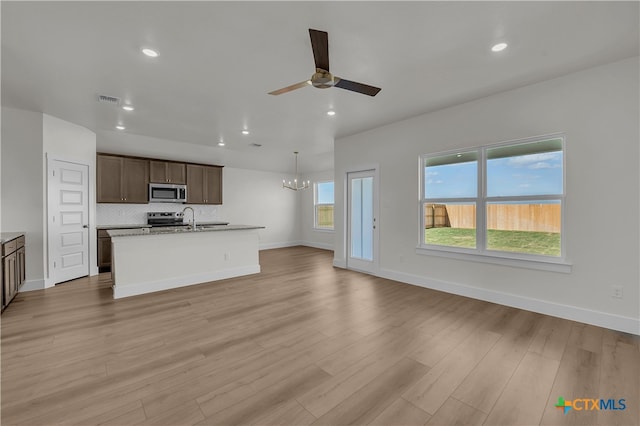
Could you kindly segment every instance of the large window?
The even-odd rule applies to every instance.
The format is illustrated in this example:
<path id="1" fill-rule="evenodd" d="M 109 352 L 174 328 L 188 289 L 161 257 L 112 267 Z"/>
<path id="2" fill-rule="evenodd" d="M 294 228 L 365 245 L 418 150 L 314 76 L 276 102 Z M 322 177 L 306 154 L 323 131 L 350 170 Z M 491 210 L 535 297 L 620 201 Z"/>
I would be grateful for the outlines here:
<path id="1" fill-rule="evenodd" d="M 564 194 L 564 140 L 562 136 L 555 136 L 450 152 L 421 156 L 421 221 L 420 225 L 421 247 L 427 249 L 510 258 L 531 259 L 563 259 L 564 255 L 562 232 Z"/>
<path id="2" fill-rule="evenodd" d="M 317 182 L 314 186 L 314 227 L 317 229 L 330 230 L 334 229 L 334 181 L 326 181 L 324 182 Z"/>

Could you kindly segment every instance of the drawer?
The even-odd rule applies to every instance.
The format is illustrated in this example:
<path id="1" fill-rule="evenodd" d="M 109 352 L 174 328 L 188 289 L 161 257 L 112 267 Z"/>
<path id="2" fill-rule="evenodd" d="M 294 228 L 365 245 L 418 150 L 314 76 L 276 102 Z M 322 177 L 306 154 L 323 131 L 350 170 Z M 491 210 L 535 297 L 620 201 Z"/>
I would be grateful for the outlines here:
<path id="1" fill-rule="evenodd" d="M 9 255 L 10 254 L 16 251 L 17 247 L 17 239 L 15 239 L 10 241 L 3 244 L 3 256 Z"/>
<path id="2" fill-rule="evenodd" d="M 108 234 L 107 230 L 98 230 L 98 238 L 110 238 L 109 234 Z"/>
<path id="3" fill-rule="evenodd" d="M 17 240 L 17 245 L 16 249 L 19 249 L 25 246 L 25 236 L 20 236 Z"/>

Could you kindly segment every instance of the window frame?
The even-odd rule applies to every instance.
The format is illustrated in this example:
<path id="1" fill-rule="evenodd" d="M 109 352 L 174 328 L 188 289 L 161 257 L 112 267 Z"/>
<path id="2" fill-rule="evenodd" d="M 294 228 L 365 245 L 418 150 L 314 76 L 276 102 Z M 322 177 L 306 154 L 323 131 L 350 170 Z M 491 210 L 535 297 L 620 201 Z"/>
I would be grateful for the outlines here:
<path id="1" fill-rule="evenodd" d="M 562 133 L 551 134 L 479 146 L 423 154 L 419 156 L 419 192 L 418 197 L 419 227 L 418 244 L 416 248 L 416 253 L 462 259 L 486 263 L 491 263 L 560 272 L 571 272 L 571 263 L 567 260 L 566 251 L 566 229 L 565 225 L 566 209 L 566 136 Z M 560 139 L 562 150 L 562 193 L 558 195 L 491 196 L 487 196 L 487 171 L 488 151 L 494 148 L 539 142 L 552 139 Z M 560 256 L 555 256 L 495 250 L 486 248 L 487 234 L 487 204 L 506 201 L 510 202 L 551 201 L 559 201 L 561 211 Z M 477 190 L 476 197 L 445 198 L 426 198 L 425 193 L 425 165 L 428 158 L 450 155 L 460 153 L 477 153 Z M 476 203 L 476 248 L 469 248 L 425 243 L 425 223 L 424 205 L 428 203 L 451 203 L 460 202 Z"/>
<path id="2" fill-rule="evenodd" d="M 313 224 L 313 229 L 317 231 L 326 232 L 335 232 L 335 181 L 330 179 L 326 180 L 322 180 L 314 182 L 313 189 L 314 194 L 313 197 L 313 212 L 314 217 Z M 322 227 L 318 226 L 318 206 L 332 206 L 334 214 L 333 222 L 334 226 L 329 228 L 330 227 Z M 334 203 L 318 203 L 318 184 L 331 183 L 334 185 Z"/>

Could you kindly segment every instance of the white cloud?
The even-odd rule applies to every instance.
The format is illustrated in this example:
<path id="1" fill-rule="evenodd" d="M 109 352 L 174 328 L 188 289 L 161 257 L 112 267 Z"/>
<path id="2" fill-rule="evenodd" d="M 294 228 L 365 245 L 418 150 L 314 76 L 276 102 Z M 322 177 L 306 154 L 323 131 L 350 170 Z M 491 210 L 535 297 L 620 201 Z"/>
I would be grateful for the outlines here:
<path id="1" fill-rule="evenodd" d="M 437 171 L 427 171 L 426 174 L 426 176 L 435 176 L 439 174 Z"/>
<path id="2" fill-rule="evenodd" d="M 528 166 L 529 169 L 549 169 L 555 167 L 549 163 L 545 162 L 537 162 L 539 163 L 535 163 Z"/>
<path id="3" fill-rule="evenodd" d="M 558 152 L 553 152 L 551 153 L 545 153 L 533 154 L 521 156 L 513 157 L 508 159 L 507 164 L 514 167 L 530 167 L 535 164 L 542 163 L 546 163 L 550 161 L 559 161 L 562 155 Z M 551 168 L 551 164 L 550 167 L 536 167 L 539 168 Z"/>

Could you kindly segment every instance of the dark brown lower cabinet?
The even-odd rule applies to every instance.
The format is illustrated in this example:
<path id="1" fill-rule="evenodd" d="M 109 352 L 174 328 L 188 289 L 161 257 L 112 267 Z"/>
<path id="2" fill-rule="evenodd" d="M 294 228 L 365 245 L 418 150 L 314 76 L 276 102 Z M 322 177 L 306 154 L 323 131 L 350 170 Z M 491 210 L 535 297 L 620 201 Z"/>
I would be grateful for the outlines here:
<path id="1" fill-rule="evenodd" d="M 106 272 L 110 271 L 111 263 L 111 239 L 106 230 L 98 230 L 98 248 L 97 246 L 99 272 Z"/>
<path id="2" fill-rule="evenodd" d="M 2 245 L 2 311 L 6 308 L 18 292 L 21 286 L 25 282 L 26 276 L 25 236 L 23 235 L 5 242 Z"/>

